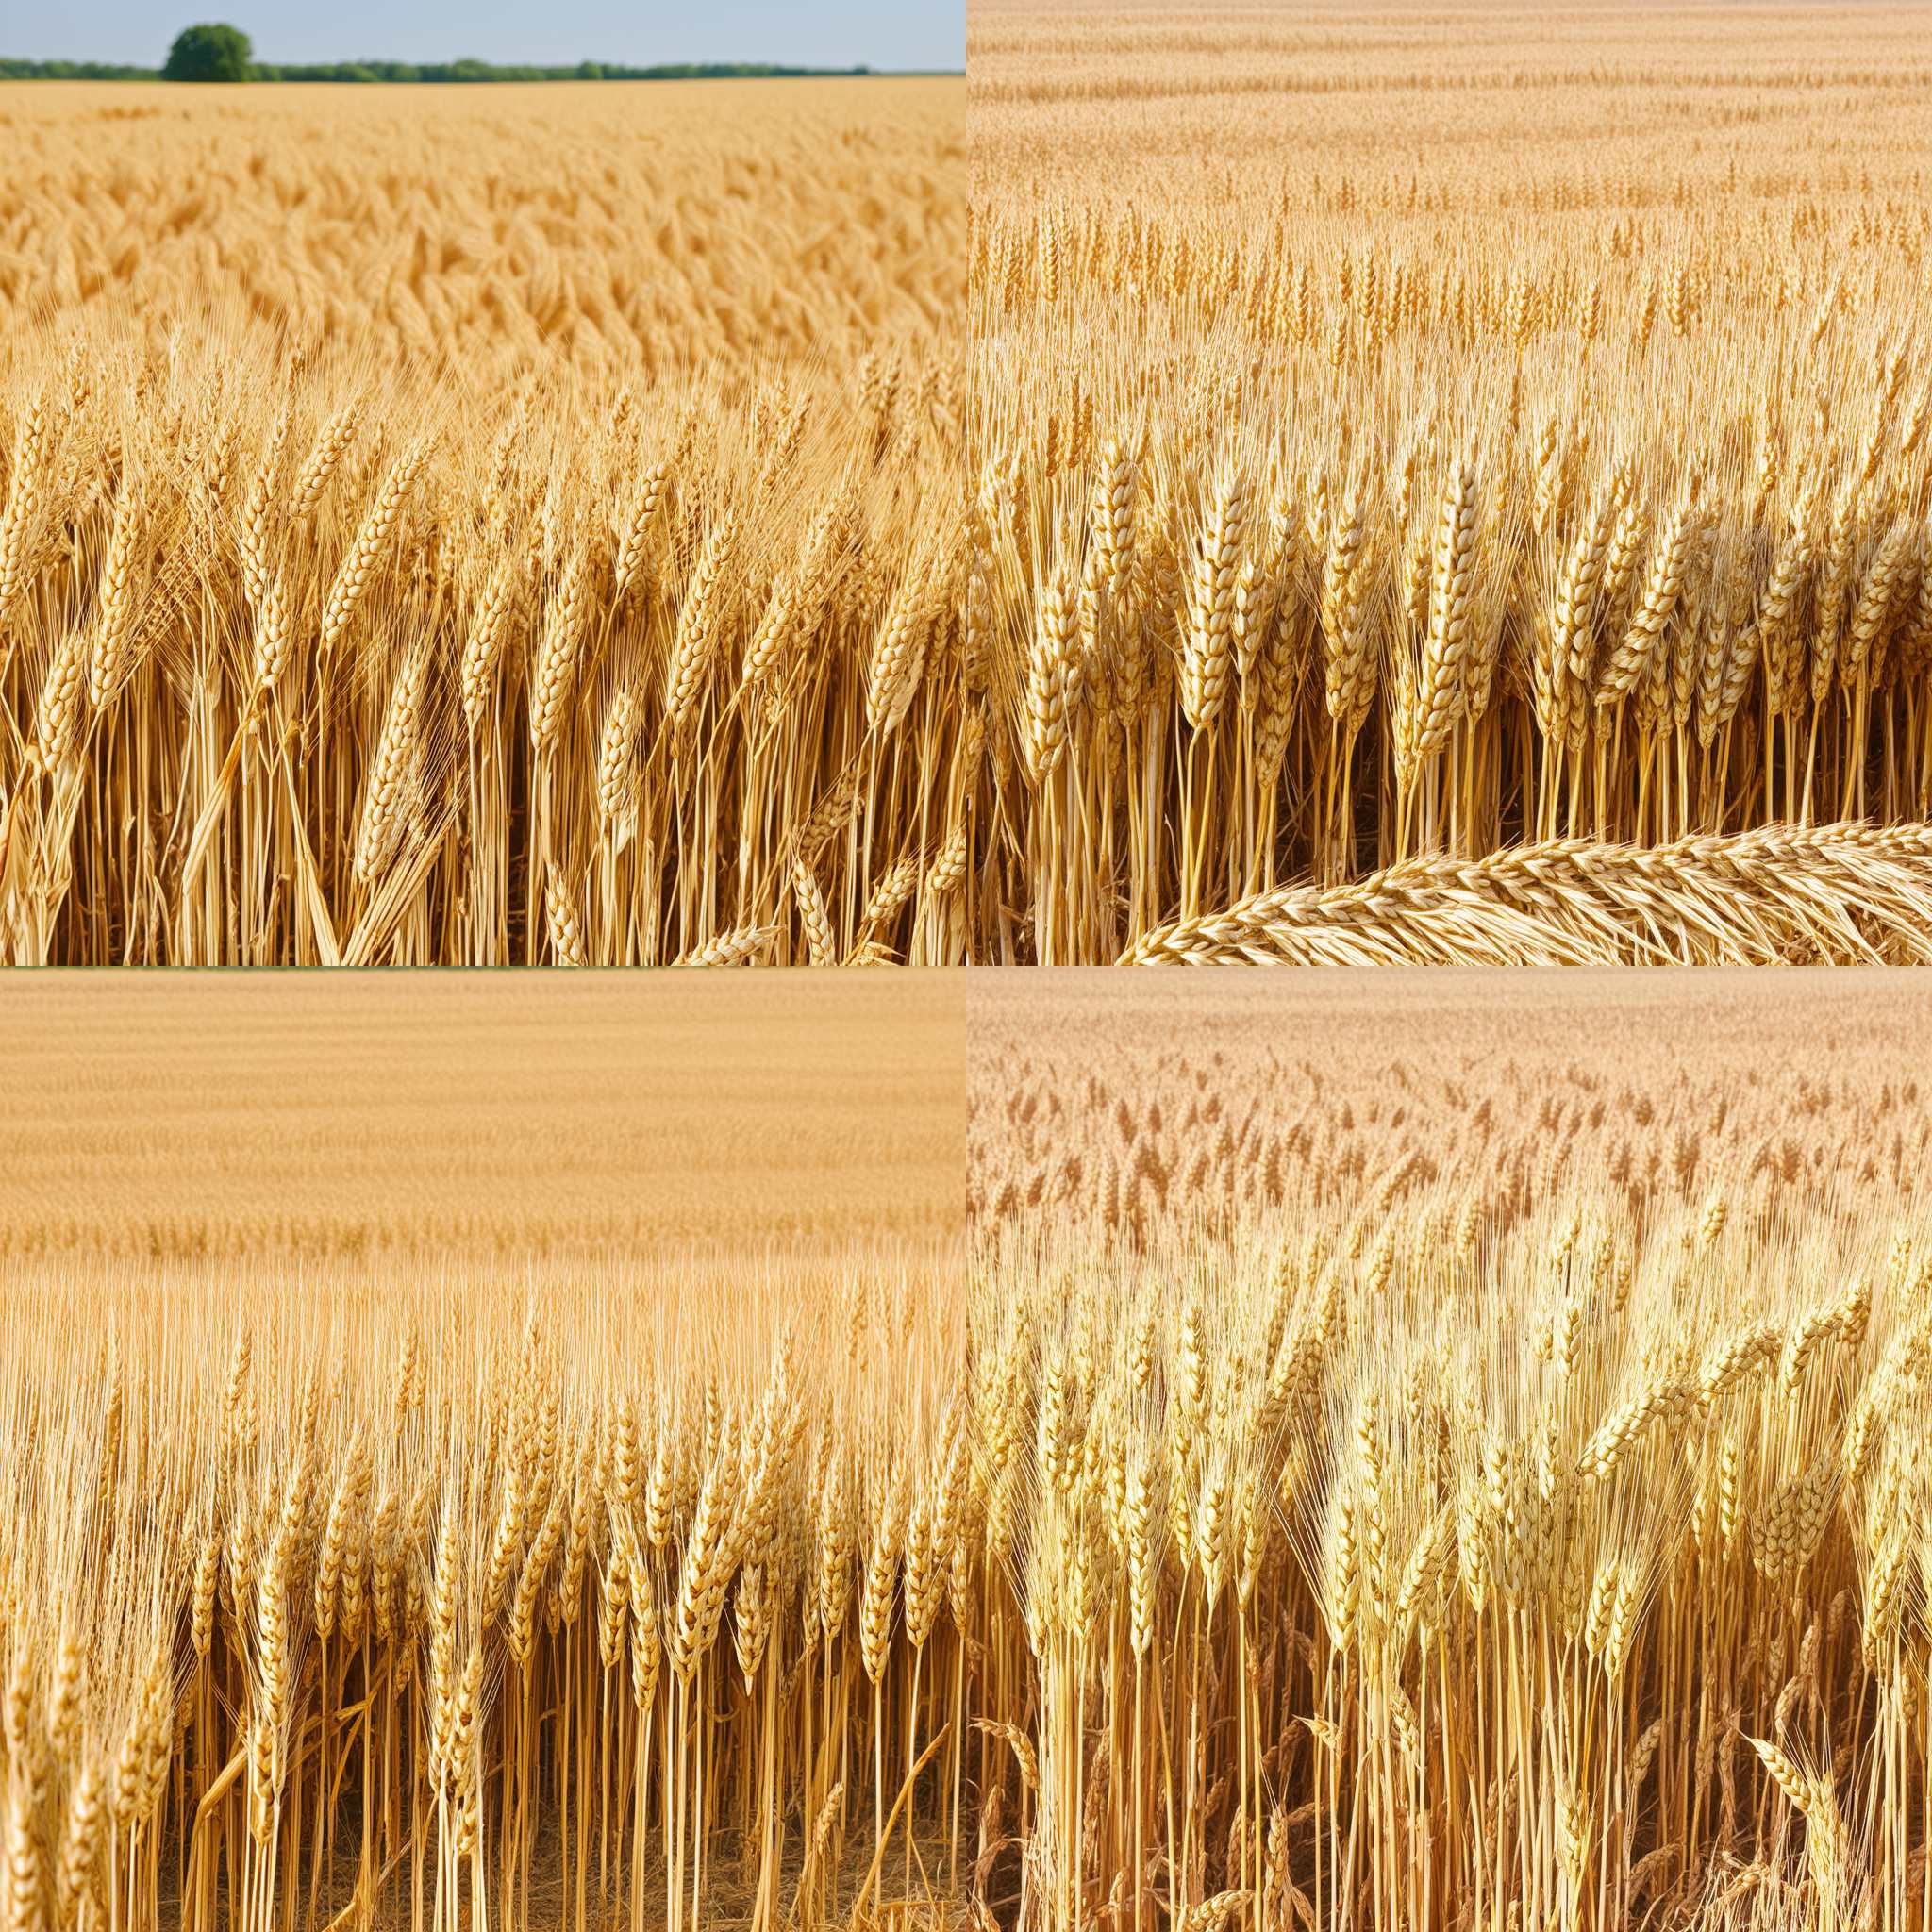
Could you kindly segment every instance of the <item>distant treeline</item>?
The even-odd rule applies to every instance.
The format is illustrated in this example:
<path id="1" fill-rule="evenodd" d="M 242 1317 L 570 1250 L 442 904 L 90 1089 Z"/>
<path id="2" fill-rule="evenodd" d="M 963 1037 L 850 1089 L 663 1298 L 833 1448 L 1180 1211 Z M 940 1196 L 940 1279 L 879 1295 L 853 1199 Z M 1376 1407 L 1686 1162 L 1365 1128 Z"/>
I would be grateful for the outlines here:
<path id="1" fill-rule="evenodd" d="M 586 60 L 574 66 L 496 65 L 474 58 L 443 63 L 418 63 L 375 60 L 324 64 L 252 63 L 250 79 L 264 82 L 346 83 L 465 83 L 591 80 L 638 81 L 753 77 L 799 77 L 869 75 L 869 66 L 825 69 L 759 63 L 682 63 L 639 67 Z M 0 58 L 0 80 L 60 79 L 100 81 L 160 79 L 160 69 L 87 61 L 58 60 L 35 61 Z"/>

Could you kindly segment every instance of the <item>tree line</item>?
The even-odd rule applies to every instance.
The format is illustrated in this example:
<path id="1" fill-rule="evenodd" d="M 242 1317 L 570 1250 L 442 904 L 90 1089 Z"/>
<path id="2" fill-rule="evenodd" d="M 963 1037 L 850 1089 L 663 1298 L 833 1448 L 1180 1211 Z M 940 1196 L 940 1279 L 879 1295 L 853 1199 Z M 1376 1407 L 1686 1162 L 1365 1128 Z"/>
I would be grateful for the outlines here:
<path id="1" fill-rule="evenodd" d="M 586 60 L 572 65 L 496 64 L 473 58 L 426 63 L 375 59 L 331 63 L 267 63 L 255 60 L 249 36 L 225 24 L 207 24 L 185 28 L 176 38 L 162 68 L 74 60 L 32 60 L 0 58 L 0 80 L 65 79 L 97 81 L 160 79 L 202 82 L 408 83 L 472 83 L 587 80 L 673 80 L 869 74 L 867 65 L 834 70 L 754 62 L 666 63 L 641 66 Z"/>
<path id="2" fill-rule="evenodd" d="M 460 83 L 596 80 L 667 80 L 720 78 L 864 75 L 873 71 L 867 66 L 824 69 L 764 63 L 695 63 L 638 66 L 585 61 L 573 66 L 498 65 L 473 58 L 439 63 L 372 60 L 325 64 L 253 64 L 247 78 L 258 82 L 358 83 Z M 160 68 L 59 59 L 36 61 L 0 57 L 0 80 L 151 81 L 165 77 Z"/>

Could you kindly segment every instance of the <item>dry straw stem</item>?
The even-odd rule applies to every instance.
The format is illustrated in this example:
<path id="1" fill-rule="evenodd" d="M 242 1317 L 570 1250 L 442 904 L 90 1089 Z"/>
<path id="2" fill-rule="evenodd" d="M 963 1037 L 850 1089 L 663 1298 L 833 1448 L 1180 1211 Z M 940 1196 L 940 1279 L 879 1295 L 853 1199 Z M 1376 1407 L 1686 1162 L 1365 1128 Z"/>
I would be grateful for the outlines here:
<path id="1" fill-rule="evenodd" d="M 838 828 L 815 846 L 829 958 L 870 942 L 881 958 L 929 965 L 965 958 L 976 902 L 947 874 L 928 889 L 920 863 L 958 813 L 969 726 L 957 699 L 960 622 L 956 573 L 912 512 L 959 451 L 958 400 L 947 367 L 906 351 L 888 408 L 821 376 L 672 380 L 629 391 L 621 409 L 596 383 L 560 376 L 462 408 L 412 375 L 374 382 L 346 357 L 278 358 L 259 336 L 181 335 L 167 359 L 105 326 L 80 348 L 99 394 L 146 397 L 90 409 L 49 431 L 53 477 L 67 479 L 58 540 L 42 530 L 0 653 L 0 687 L 26 728 L 0 764 L 12 812 L 0 876 L 0 957 L 21 963 L 504 963 L 550 957 L 550 873 L 561 865 L 581 891 L 573 952 L 591 965 L 670 963 L 738 931 L 777 929 L 758 947 L 719 946 L 715 958 L 803 961 L 812 938 L 791 905 L 793 862 L 808 827 Z M 358 430 L 299 519 L 268 491 L 256 591 L 235 528 L 249 508 L 241 481 L 222 496 L 192 458 L 215 433 L 198 415 L 219 384 L 242 476 L 290 417 L 289 442 L 338 436 L 352 386 L 389 431 Z M 799 581 L 783 656 L 749 677 L 769 584 Z M 787 462 L 757 490 L 762 421 L 807 402 Z M 639 468 L 669 474 L 631 558 L 622 506 Z M 887 460 L 857 467 L 885 408 L 894 437 Z M 19 468 L 36 446 L 21 422 Z"/>
<path id="2" fill-rule="evenodd" d="M 320 1295 L 270 1273 L 11 1276 L 0 1379 L 38 1412 L 7 1405 L 5 1488 L 8 1924 L 110 1928 L 419 1923 L 431 1929 L 708 1924 L 762 1897 L 774 1924 L 843 1924 L 855 1877 L 871 1860 L 889 1910 L 931 1903 L 958 1852 L 962 1633 L 947 1615 L 879 1661 L 877 1708 L 840 1710 L 857 1654 L 797 1614 L 816 1554 L 784 1526 L 811 1520 L 830 1471 L 860 1494 L 870 1444 L 888 1437 L 924 1467 L 943 1442 L 940 1401 L 962 1350 L 958 1271 L 907 1269 L 858 1248 L 820 1258 L 663 1261 L 625 1280 L 580 1271 L 553 1293 L 504 1290 L 475 1274 L 440 1289 L 335 1274 Z M 820 1824 L 808 1889 L 795 1817 L 822 1818 L 843 1760 L 878 1764 L 903 1796 L 879 1829 L 857 1804 Z M 92 1404 L 71 1313 L 87 1296 L 107 1380 Z M 65 1535 L 27 1533 L 25 1509 L 64 1512 Z M 29 1591 L 65 1607 L 44 1632 L 27 1619 Z M 808 1308 L 816 1341 L 790 1332 Z M 935 1551 L 951 1564 L 953 1519 Z"/>
<path id="3" fill-rule="evenodd" d="M 1155 1862 L 1193 1873 L 1172 1917 L 1222 1907 L 1229 1893 L 1305 1899 L 1304 1923 L 1429 1926 L 1461 1911 L 1622 1929 L 1659 1907 L 1701 1925 L 1704 1888 L 1751 1863 L 1799 1898 L 1802 1924 L 1907 1924 L 1927 1902 L 1909 1790 L 1925 1766 L 1923 1737 L 1881 1712 L 1905 1696 L 1928 1636 L 1889 1607 L 1896 1512 L 1924 1492 L 1922 1429 L 1888 1380 L 1926 1374 L 1922 1211 L 1881 1188 L 1835 1186 L 1819 1208 L 1768 1174 L 1703 1203 L 1658 1203 L 1641 1219 L 1583 1180 L 1517 1200 L 1441 1184 L 1321 1206 L 1306 1191 L 1216 1233 L 1176 1214 L 1151 1224 L 1140 1257 L 1042 1207 L 1005 1218 L 980 1249 L 984 1401 L 1020 1407 L 986 1422 L 990 1537 L 1017 1513 L 1029 1553 L 1015 1584 L 1043 1701 L 1036 1717 L 985 1716 L 1031 1773 L 1005 1789 L 1033 1819 L 1030 1863 L 1088 1902 Z M 1135 1636 L 1133 1508 L 1143 1488 L 1168 1528 L 1156 1550 L 1145 1652 Z M 1756 1553 L 1787 1493 L 1823 1496 L 1772 1572 Z M 1099 1824 L 1074 1835 L 1056 1796 L 1104 1789 Z M 1007 1444 L 1031 1440 L 1041 1466 L 1001 1495 Z M 1073 1924 L 1074 1911 L 1043 1900 L 1038 1924 Z"/>

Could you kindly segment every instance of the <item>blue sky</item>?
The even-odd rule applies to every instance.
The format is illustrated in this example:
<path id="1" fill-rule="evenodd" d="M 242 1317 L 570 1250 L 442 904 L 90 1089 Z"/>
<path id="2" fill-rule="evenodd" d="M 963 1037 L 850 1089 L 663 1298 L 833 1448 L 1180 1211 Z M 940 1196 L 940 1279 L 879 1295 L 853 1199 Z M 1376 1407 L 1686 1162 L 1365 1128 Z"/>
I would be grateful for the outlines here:
<path id="1" fill-rule="evenodd" d="M 151 0 L 67 0 L 50 8 L 21 0 L 0 0 L 0 55 L 28 59 L 64 58 L 158 66 L 176 29 L 195 20 L 229 20 L 251 35 L 258 57 L 268 61 L 330 61 L 366 58 L 425 60 L 472 57 L 492 61 L 562 64 L 591 58 L 636 65 L 662 61 L 762 59 L 791 65 L 964 68 L 964 0 L 693 0 L 684 6 L 655 0 L 347 0 L 303 6 L 288 0 L 176 0 L 166 8 Z"/>

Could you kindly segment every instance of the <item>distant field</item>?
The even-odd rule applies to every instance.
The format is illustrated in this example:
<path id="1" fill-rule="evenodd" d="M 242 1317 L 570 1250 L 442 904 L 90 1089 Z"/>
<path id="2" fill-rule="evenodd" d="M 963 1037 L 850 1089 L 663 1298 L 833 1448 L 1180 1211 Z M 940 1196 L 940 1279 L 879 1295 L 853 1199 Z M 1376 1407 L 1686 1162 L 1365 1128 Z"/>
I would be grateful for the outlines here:
<path id="1" fill-rule="evenodd" d="M 1784 200 L 1852 201 L 1912 187 L 1929 61 L 1921 4 L 1857 4 L 1820 9 L 1742 4 L 1524 7 L 1520 0 L 1474 0 L 1452 8 L 1397 8 L 1371 0 L 1325 0 L 1286 10 L 1191 0 L 974 0 L 967 22 L 975 191 L 991 198 L 1052 185 L 1069 202 L 1112 212 L 1129 200 L 1204 223 L 1264 220 L 1280 211 L 1347 212 L 1420 246 L 1441 214 L 1483 225 L 1508 209 L 1553 233 L 1604 209 L 1657 209 L 1686 191 L 1734 199 L 1743 212 Z M 1738 151 L 1763 164 L 1749 175 L 1730 170 Z"/>
<path id="2" fill-rule="evenodd" d="M 682 368 L 802 358 L 850 373 L 866 354 L 918 341 L 947 325 L 964 291 L 963 83 L 956 78 L 862 78 L 369 88 L 297 84 L 223 90 L 79 83 L 0 85 L 0 129 L 10 161 L 0 201 L 0 317 L 23 325 L 52 313 L 114 322 L 158 309 L 187 316 L 206 305 L 307 338 L 353 330 L 362 358 L 441 357 L 444 376 L 469 382 L 559 366 L 606 371 L 614 382 Z"/>
<path id="3" fill-rule="evenodd" d="M 917 1246 L 956 1239 L 961 1224 L 963 994 L 944 976 L 795 975 L 747 1000 L 738 978 L 475 975 L 194 976 L 25 976 L 0 1004 L 0 1049 L 8 1087 L 0 1117 L 0 1257 L 45 1261 L 108 1255 L 298 1267 L 397 1257 L 458 1274 L 595 1252 L 623 1268 L 659 1263 L 689 1246 L 730 1253 Z"/>
<path id="4" fill-rule="evenodd" d="M 1441 1188 L 1489 1190 L 1498 1201 L 1605 1189 L 1644 1210 L 1771 1179 L 1807 1200 L 1837 1201 L 1861 1182 L 1883 1181 L 1888 1197 L 1921 1193 L 1932 1150 L 1932 1009 L 1912 970 L 1631 974 L 1615 970 L 1390 970 L 1124 975 L 1102 969 L 974 978 L 968 995 L 971 1208 L 977 1230 L 1070 1214 L 1151 1233 L 1171 1218 L 1272 1215 L 1312 1201 L 1357 1208 Z"/>

